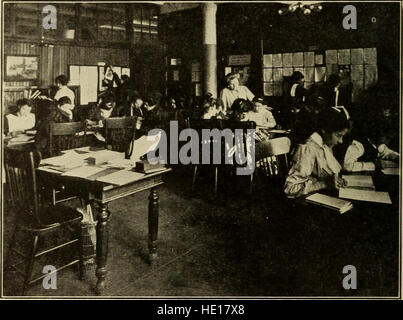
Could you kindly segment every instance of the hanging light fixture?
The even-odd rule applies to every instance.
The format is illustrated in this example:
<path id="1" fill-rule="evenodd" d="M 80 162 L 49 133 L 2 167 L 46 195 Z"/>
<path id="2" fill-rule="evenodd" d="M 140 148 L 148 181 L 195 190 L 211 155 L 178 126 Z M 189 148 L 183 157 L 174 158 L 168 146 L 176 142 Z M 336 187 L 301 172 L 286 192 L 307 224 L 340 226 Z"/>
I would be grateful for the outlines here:
<path id="1" fill-rule="evenodd" d="M 321 11 L 324 7 L 320 4 L 323 2 L 313 1 L 294 2 L 288 1 L 278 1 L 283 4 L 287 4 L 287 6 L 278 10 L 279 15 L 284 15 L 284 14 L 296 12 L 298 10 L 302 10 L 303 14 L 308 15 L 312 13 L 313 12 L 317 12 Z"/>

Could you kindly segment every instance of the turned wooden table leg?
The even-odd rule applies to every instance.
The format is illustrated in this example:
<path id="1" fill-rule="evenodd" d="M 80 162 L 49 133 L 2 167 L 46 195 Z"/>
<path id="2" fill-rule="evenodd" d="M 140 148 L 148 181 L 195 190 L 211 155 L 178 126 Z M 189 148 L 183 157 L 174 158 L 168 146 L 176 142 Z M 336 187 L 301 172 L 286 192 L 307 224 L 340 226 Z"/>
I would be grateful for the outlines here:
<path id="1" fill-rule="evenodd" d="M 149 252 L 149 259 L 151 265 L 157 257 L 157 242 L 158 230 L 159 208 L 159 198 L 158 193 L 156 188 L 152 188 L 150 191 L 149 200 L 148 224 L 149 230 L 149 240 L 148 244 Z"/>
<path id="2" fill-rule="evenodd" d="M 109 214 L 107 208 L 107 204 L 102 204 L 100 209 L 98 213 L 98 217 L 96 231 L 96 258 L 97 264 L 96 275 L 98 279 L 96 286 L 96 290 L 97 294 L 102 294 L 106 286 L 105 281 L 107 272 L 106 268 L 108 248 L 108 224 Z"/>

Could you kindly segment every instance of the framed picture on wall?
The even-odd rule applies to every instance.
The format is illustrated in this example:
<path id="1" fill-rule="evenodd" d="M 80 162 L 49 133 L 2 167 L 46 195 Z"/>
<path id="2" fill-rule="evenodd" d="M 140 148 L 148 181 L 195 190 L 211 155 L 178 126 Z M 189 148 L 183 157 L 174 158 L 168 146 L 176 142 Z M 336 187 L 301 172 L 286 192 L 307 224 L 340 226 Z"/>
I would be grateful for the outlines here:
<path id="1" fill-rule="evenodd" d="M 5 55 L 5 81 L 34 81 L 39 80 L 39 56 L 35 55 Z"/>

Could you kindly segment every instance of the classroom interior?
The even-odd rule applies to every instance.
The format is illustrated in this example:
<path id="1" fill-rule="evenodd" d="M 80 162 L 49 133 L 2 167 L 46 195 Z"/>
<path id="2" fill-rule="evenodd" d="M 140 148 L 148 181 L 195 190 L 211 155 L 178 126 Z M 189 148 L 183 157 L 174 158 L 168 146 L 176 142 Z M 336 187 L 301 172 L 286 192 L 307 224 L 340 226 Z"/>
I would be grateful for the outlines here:
<path id="1" fill-rule="evenodd" d="M 6 298 L 25 297 L 130 297 L 194 297 L 269 298 L 288 297 L 394 298 L 399 295 L 401 270 L 401 105 L 400 2 L 357 2 L 346 12 L 347 2 L 227 2 L 182 3 L 166 2 L 130 3 L 120 2 L 22 3 L 2 2 L 3 35 L 2 128 L 2 296 Z M 231 131 L 228 140 L 223 136 L 203 138 L 203 130 Z M 152 146 L 156 157 L 164 157 L 166 163 L 154 164 L 147 154 Z M 361 153 L 347 164 L 347 151 L 359 148 Z M 147 134 L 165 145 L 155 153 L 155 140 L 146 140 Z M 227 142 L 232 142 L 234 158 L 229 164 Z"/>

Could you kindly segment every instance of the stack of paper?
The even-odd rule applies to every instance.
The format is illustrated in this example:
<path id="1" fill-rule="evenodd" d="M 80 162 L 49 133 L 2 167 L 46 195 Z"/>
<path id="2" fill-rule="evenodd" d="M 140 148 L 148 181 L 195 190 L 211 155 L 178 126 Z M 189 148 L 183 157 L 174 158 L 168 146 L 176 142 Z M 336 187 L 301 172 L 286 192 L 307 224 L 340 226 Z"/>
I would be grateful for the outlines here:
<path id="1" fill-rule="evenodd" d="M 344 188 L 340 188 L 339 191 L 339 197 L 341 198 L 357 200 L 364 201 L 381 203 L 390 204 L 392 203 L 389 194 L 386 192 L 382 192 L 370 190 L 363 190 Z"/>
<path id="2" fill-rule="evenodd" d="M 119 186 L 127 184 L 143 178 L 146 174 L 142 173 L 126 170 L 122 170 L 115 172 L 98 178 L 95 180 L 109 184 L 117 185 Z"/>
<path id="3" fill-rule="evenodd" d="M 343 200 L 338 198 L 325 195 L 317 193 L 311 195 L 306 198 L 306 201 L 312 203 L 329 208 L 330 209 L 338 211 L 342 214 L 352 209 L 353 207 L 352 203 L 349 201 Z"/>
<path id="4" fill-rule="evenodd" d="M 71 153 L 66 153 L 61 156 L 53 157 L 52 158 L 44 159 L 41 161 L 41 165 L 46 165 L 63 171 L 82 166 L 86 163 L 85 162 L 82 156 Z"/>
<path id="5" fill-rule="evenodd" d="M 371 176 L 361 175 L 344 175 L 341 177 L 345 180 L 346 184 L 346 188 L 362 189 L 371 190 L 375 190 L 375 188 L 372 177 Z"/>

